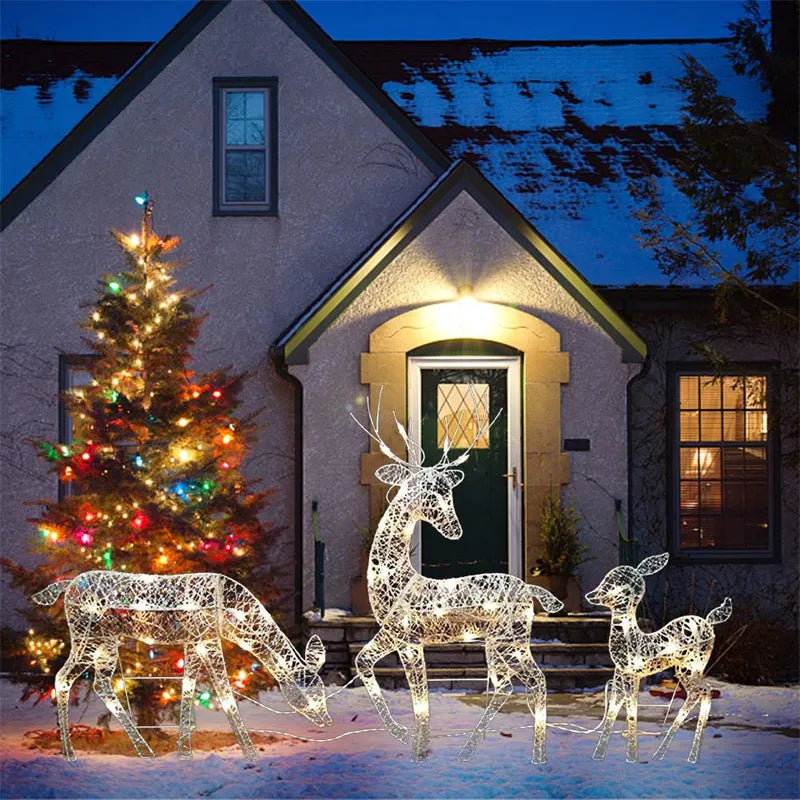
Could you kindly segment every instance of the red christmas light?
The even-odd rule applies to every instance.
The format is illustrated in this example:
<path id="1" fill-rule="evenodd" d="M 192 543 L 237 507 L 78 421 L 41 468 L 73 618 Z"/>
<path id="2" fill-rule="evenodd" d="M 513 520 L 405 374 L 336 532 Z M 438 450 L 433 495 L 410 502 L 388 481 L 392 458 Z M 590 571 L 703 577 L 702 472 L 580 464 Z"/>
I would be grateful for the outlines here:
<path id="1" fill-rule="evenodd" d="M 143 512 L 139 511 L 134 516 L 131 522 L 131 525 L 138 530 L 142 530 L 148 525 L 150 521 L 148 517 Z"/>
<path id="2" fill-rule="evenodd" d="M 216 399 L 222 398 L 222 394 L 221 390 L 217 389 L 212 392 L 212 396 Z"/>

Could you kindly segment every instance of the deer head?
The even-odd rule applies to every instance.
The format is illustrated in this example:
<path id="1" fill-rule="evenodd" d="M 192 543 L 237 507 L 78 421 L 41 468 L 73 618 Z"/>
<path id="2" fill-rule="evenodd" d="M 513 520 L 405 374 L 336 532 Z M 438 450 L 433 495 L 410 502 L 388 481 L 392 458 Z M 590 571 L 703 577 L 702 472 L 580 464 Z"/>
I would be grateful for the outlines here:
<path id="1" fill-rule="evenodd" d="M 603 579 L 597 587 L 585 595 L 588 602 L 613 609 L 620 610 L 637 605 L 644 595 L 645 591 L 645 585 L 644 576 L 658 572 L 667 564 L 669 557 L 668 552 L 659 555 L 651 556 L 643 560 L 637 567 L 625 566 L 619 566 L 612 569 Z"/>
<path id="2" fill-rule="evenodd" d="M 491 424 L 485 416 L 480 422 L 469 446 L 451 462 L 449 455 L 452 442 L 457 439 L 461 428 L 461 419 L 457 421 L 455 435 L 451 438 L 448 426 L 443 445 L 443 453 L 439 461 L 431 466 L 423 466 L 425 455 L 420 445 L 412 440 L 401 422 L 393 415 L 398 432 L 406 446 L 408 456 L 405 460 L 393 452 L 380 436 L 379 428 L 382 387 L 374 418 L 367 400 L 367 409 L 371 430 L 366 428 L 351 414 L 354 420 L 379 446 L 380 451 L 389 458 L 392 463 L 380 467 L 376 472 L 376 477 L 385 484 L 399 488 L 395 500 L 401 502 L 408 510 L 413 521 L 426 521 L 436 528 L 447 539 L 458 539 L 464 534 L 453 504 L 452 490 L 464 479 L 464 472 L 455 468 L 467 460 L 471 450 Z"/>
<path id="3" fill-rule="evenodd" d="M 291 679 L 280 682 L 280 688 L 285 700 L 295 710 L 320 727 L 329 726 L 333 723 L 327 711 L 325 687 L 319 674 L 325 660 L 325 651 L 323 643 L 315 634 L 307 642 L 304 661 L 297 664 L 291 674 Z"/>

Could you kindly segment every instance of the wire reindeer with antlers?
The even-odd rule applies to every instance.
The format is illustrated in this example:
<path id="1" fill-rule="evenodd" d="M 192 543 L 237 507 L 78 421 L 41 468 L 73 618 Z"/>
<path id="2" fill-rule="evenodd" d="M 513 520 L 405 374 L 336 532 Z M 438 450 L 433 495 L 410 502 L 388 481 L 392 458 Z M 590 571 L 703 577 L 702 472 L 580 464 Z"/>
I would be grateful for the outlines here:
<path id="1" fill-rule="evenodd" d="M 113 689 L 112 678 L 118 666 L 120 637 L 129 637 L 150 644 L 181 645 L 185 648 L 178 743 L 178 758 L 190 758 L 194 692 L 199 672 L 204 668 L 248 762 L 257 760 L 257 754 L 240 714 L 228 678 L 221 639 L 231 641 L 253 654 L 272 674 L 290 706 L 319 726 L 332 725 L 327 711 L 325 689 L 318 674 L 325 660 L 325 648 L 317 635 L 310 638 L 303 658 L 260 602 L 243 584 L 217 573 L 165 575 L 135 574 L 109 571 L 92 571 L 51 584 L 31 598 L 40 605 L 53 605 L 62 593 L 71 636 L 71 649 L 66 662 L 56 675 L 55 686 L 62 753 L 68 761 L 76 758 L 69 734 L 68 708 L 70 689 L 77 677 L 93 667 L 95 691 L 124 728 L 140 757 L 154 755 Z"/>
<path id="2" fill-rule="evenodd" d="M 704 678 L 704 671 L 713 649 L 715 637 L 713 626 L 727 620 L 731 616 L 732 606 L 730 598 L 725 598 L 722 604 L 703 617 L 693 615 L 676 618 L 653 633 L 643 632 L 638 625 L 636 610 L 645 592 L 644 577 L 660 571 L 668 563 L 669 553 L 646 557 L 637 567 L 619 566 L 611 570 L 594 590 L 585 595 L 591 604 L 606 606 L 612 610 L 609 649 L 615 668 L 614 678 L 608 683 L 609 695 L 601 735 L 593 755 L 594 759 L 604 759 L 615 719 L 624 702 L 627 715 L 627 762 L 636 762 L 638 758 L 637 722 L 639 685 L 643 677 L 674 667 L 679 681 L 686 690 L 686 699 L 654 754 L 654 759 L 663 759 L 676 732 L 699 701 L 700 710 L 692 746 L 687 760 L 692 763 L 698 760 L 702 734 L 709 715 L 711 702 L 711 687 Z"/>
<path id="3" fill-rule="evenodd" d="M 493 573 L 446 579 L 434 579 L 423 576 L 411 564 L 411 540 L 416 522 L 426 521 L 448 539 L 459 539 L 463 532 L 453 505 L 452 490 L 465 476 L 457 467 L 467 460 L 472 448 L 487 429 L 488 416 L 484 418 L 469 446 L 455 460 L 448 459 L 452 440 L 447 429 L 441 459 L 433 466 L 423 466 L 425 455 L 420 445 L 412 440 L 394 414 L 392 418 L 407 449 L 408 461 L 401 458 L 388 447 L 380 436 L 380 396 L 374 419 L 367 403 L 371 431 L 350 414 L 359 426 L 378 444 L 381 451 L 392 462 L 375 471 L 380 481 L 398 489 L 380 521 L 370 551 L 367 576 L 370 603 L 380 629 L 356 656 L 356 669 L 388 731 L 403 743 L 408 743 L 408 729 L 393 719 L 374 675 L 374 664 L 393 651 L 398 653 L 411 691 L 415 724 L 412 746 L 412 762 L 426 759 L 430 740 L 428 691 L 424 653 L 424 645 L 483 640 L 493 694 L 481 718 L 457 757 L 464 762 L 471 757 L 490 723 L 512 691 L 512 679 L 516 675 L 526 687 L 528 704 L 534 718 L 533 763 L 545 763 L 546 715 L 546 691 L 544 675 L 532 658 L 530 643 L 535 598 L 548 611 L 558 611 L 564 604 L 547 591 L 507 574 Z"/>

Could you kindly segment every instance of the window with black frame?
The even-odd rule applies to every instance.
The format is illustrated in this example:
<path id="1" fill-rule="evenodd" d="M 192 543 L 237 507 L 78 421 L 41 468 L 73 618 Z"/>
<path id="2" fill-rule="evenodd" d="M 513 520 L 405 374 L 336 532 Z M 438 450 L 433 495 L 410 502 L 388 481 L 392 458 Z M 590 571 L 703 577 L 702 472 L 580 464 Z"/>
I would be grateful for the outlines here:
<path id="1" fill-rule="evenodd" d="M 214 213 L 220 215 L 244 215 L 275 214 L 277 209 L 277 81 L 273 78 L 216 78 L 214 82 L 214 103 L 215 117 L 214 140 L 215 175 L 214 186 Z"/>
<path id="2" fill-rule="evenodd" d="M 773 556 L 775 542 L 774 467 L 775 445 L 772 434 L 771 371 L 765 370 L 720 376 L 708 371 L 676 369 L 673 374 L 673 461 L 672 474 L 673 520 L 677 553 L 690 557 L 741 556 Z"/>

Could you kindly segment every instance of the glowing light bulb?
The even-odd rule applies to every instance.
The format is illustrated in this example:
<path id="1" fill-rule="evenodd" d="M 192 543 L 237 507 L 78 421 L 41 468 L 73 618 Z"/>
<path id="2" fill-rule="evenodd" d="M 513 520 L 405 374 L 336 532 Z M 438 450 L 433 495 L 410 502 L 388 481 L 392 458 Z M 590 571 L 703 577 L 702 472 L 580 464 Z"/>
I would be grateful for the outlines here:
<path id="1" fill-rule="evenodd" d="M 109 291 L 115 294 L 120 292 L 122 287 L 120 283 L 114 280 L 112 280 L 107 284 Z"/>
<path id="2" fill-rule="evenodd" d="M 134 233 L 127 238 L 131 246 L 136 247 L 140 244 L 140 237 L 136 234 Z"/>
<path id="3" fill-rule="evenodd" d="M 224 444 L 228 444 L 232 441 L 233 437 L 229 434 L 225 434 L 222 438 L 222 443 Z"/>
<path id="4" fill-rule="evenodd" d="M 179 427 L 183 428 L 189 425 L 190 424 L 190 420 L 184 417 L 178 419 L 177 423 L 176 423 Z"/>
<path id="5" fill-rule="evenodd" d="M 181 462 L 184 463 L 188 462 L 191 458 L 191 453 L 186 449 L 180 449 L 178 452 L 178 457 Z"/>

